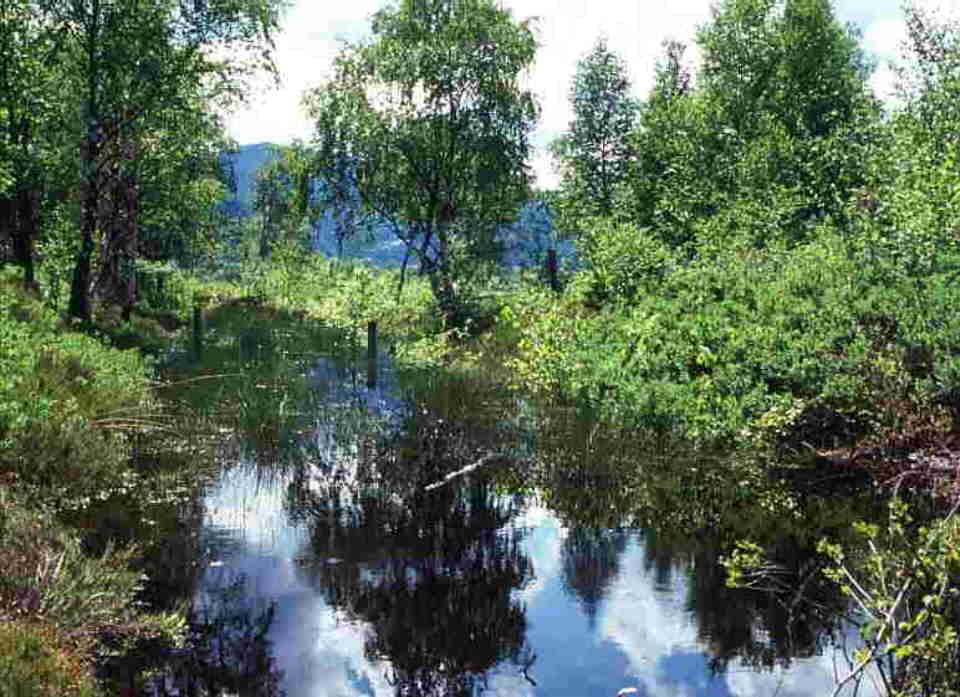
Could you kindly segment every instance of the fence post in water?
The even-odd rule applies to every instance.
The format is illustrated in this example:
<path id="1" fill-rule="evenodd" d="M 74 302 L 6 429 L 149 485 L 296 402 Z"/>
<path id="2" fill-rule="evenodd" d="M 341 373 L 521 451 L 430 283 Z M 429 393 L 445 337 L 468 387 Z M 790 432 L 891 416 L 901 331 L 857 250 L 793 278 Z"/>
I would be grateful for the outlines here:
<path id="1" fill-rule="evenodd" d="M 557 259 L 557 254 L 555 249 L 552 248 L 547 250 L 546 268 L 548 279 L 551 289 L 555 292 L 560 292 L 560 288 L 558 280 L 557 271 L 558 264 Z"/>
<path id="2" fill-rule="evenodd" d="M 375 387 L 377 383 L 377 321 L 369 321 L 367 327 L 367 386 L 371 388 Z"/>
<path id="3" fill-rule="evenodd" d="M 199 360 L 202 354 L 203 348 L 203 325 L 202 308 L 199 299 L 195 297 L 193 308 L 193 320 L 192 324 L 193 332 L 193 344 L 195 356 Z"/>

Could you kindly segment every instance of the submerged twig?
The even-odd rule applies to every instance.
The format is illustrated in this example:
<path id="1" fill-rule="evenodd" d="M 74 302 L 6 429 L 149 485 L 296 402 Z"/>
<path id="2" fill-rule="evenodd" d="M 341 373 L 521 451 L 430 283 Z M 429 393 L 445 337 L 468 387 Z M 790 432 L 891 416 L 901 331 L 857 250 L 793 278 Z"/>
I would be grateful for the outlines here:
<path id="1" fill-rule="evenodd" d="M 241 377 L 245 374 L 238 372 L 236 373 L 230 373 L 206 375 L 195 376 L 178 380 L 172 382 L 156 381 L 148 381 L 152 387 L 163 388 L 172 387 L 203 380 L 216 379 L 221 379 L 231 377 Z"/>
<path id="2" fill-rule="evenodd" d="M 454 479 L 463 475 L 471 472 L 496 460 L 505 457 L 500 453 L 489 453 L 472 464 L 455 471 L 447 475 L 442 479 L 423 487 L 425 491 L 430 491 L 438 488 L 448 483 Z"/>

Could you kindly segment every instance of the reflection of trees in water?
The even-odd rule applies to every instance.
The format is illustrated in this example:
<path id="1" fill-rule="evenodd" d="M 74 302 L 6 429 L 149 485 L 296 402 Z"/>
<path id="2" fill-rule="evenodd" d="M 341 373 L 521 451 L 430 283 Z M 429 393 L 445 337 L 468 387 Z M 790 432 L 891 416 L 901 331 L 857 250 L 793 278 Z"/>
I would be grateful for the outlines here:
<path id="1" fill-rule="evenodd" d="M 171 697 L 175 695 L 192 695 L 196 697 L 225 697 L 230 694 L 245 697 L 279 697 L 284 694 L 280 687 L 281 673 L 276 667 L 267 635 L 274 618 L 275 604 L 271 602 L 265 606 L 251 607 L 247 596 L 245 576 L 240 575 L 230 584 L 208 592 L 207 603 L 190 613 L 187 648 L 169 661 L 164 671 L 153 678 L 145 693 L 151 697 Z"/>
<path id="2" fill-rule="evenodd" d="M 752 462 L 652 446 L 622 429 L 598 425 L 570 410 L 551 415 L 539 436 L 538 467 L 532 478 L 545 489 L 545 501 L 571 531 L 563 546 L 565 583 L 580 599 L 590 616 L 617 572 L 618 546 L 615 529 L 632 525 L 643 528 L 646 567 L 661 590 L 673 587 L 677 572 L 689 577 L 688 607 L 697 620 L 698 634 L 711 656 L 714 670 L 724 671 L 732 659 L 762 669 L 789 665 L 794 658 L 812 656 L 830 642 L 845 604 L 833 587 L 825 583 L 817 568 L 816 539 L 844 527 L 862 514 L 851 511 L 838 512 L 836 504 L 821 506 L 813 499 L 799 499 L 806 515 L 786 514 L 769 502 L 782 500 L 770 492 L 780 484 L 768 482 L 763 469 Z M 733 589 L 726 587 L 726 573 L 718 559 L 736 540 L 745 538 L 764 543 L 777 568 L 775 589 Z"/>
<path id="3" fill-rule="evenodd" d="M 426 493 L 424 486 L 473 461 L 490 447 L 487 430 L 474 431 L 469 423 L 451 421 L 423 405 L 412 410 L 401 431 L 360 450 L 353 481 L 326 489 L 307 477 L 295 479 L 301 488 L 289 497 L 311 521 L 311 549 L 306 557 L 316 559 L 301 570 L 336 609 L 370 626 L 365 648 L 369 657 L 390 661 L 388 676 L 398 696 L 470 696 L 483 686 L 486 672 L 504 660 L 523 661 L 526 624 L 524 608 L 512 595 L 532 577 L 532 568 L 521 547 L 522 532 L 508 525 L 521 509 L 521 499 L 499 495 L 482 478 L 464 479 Z"/>
<path id="4" fill-rule="evenodd" d="M 697 621 L 698 637 L 708 649 L 712 671 L 724 672 L 734 659 L 757 669 L 788 668 L 795 658 L 804 658 L 819 654 L 832 639 L 839 618 L 844 609 L 844 602 L 819 572 L 819 558 L 814 550 L 788 539 L 781 540 L 770 552 L 777 565 L 770 581 L 757 588 L 728 588 L 726 571 L 717 561 L 725 549 L 717 535 L 704 534 L 683 544 L 678 539 L 661 540 L 653 530 L 645 532 L 645 567 L 654 571 L 658 586 L 670 587 L 674 573 L 683 573 L 690 579 L 686 605 Z"/>
<path id="5" fill-rule="evenodd" d="M 619 571 L 619 560 L 625 549 L 629 535 L 626 531 L 614 529 L 607 530 L 591 528 L 575 528 L 568 533 L 564 540 L 562 550 L 562 559 L 563 577 L 565 588 L 576 596 L 582 604 L 592 627 L 594 623 L 599 605 Z"/>
<path id="6" fill-rule="evenodd" d="M 296 435 L 303 427 L 302 416 L 320 396 L 309 378 L 310 370 L 320 355 L 327 355 L 343 342 L 337 331 L 320 323 L 306 323 L 291 314 L 259 306 L 256 302 L 238 301 L 234 304 L 221 306 L 207 315 L 203 350 L 198 358 L 191 350 L 168 362 L 163 368 L 165 376 L 173 384 L 162 392 L 164 397 L 189 409 L 190 426 L 211 426 L 222 432 L 224 428 L 236 430 L 244 455 L 264 465 L 277 466 L 296 445 Z"/>

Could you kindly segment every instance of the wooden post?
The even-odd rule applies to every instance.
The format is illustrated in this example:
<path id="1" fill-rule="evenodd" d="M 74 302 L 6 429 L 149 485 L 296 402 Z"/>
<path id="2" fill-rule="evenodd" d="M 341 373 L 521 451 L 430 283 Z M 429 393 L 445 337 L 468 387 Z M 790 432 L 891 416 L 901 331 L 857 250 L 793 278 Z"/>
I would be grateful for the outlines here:
<path id="1" fill-rule="evenodd" d="M 193 309 L 193 340 L 194 352 L 198 361 L 201 358 L 203 349 L 203 325 L 202 308 L 199 299 L 195 298 Z"/>
<path id="2" fill-rule="evenodd" d="M 548 279 L 551 289 L 555 292 L 560 292 L 560 287 L 557 274 L 558 272 L 558 267 L 557 254 L 555 249 L 552 248 L 547 251 L 546 267 Z"/>
<path id="3" fill-rule="evenodd" d="M 377 323 L 374 321 L 369 321 L 367 328 L 367 386 L 371 388 L 375 387 L 377 383 Z"/>

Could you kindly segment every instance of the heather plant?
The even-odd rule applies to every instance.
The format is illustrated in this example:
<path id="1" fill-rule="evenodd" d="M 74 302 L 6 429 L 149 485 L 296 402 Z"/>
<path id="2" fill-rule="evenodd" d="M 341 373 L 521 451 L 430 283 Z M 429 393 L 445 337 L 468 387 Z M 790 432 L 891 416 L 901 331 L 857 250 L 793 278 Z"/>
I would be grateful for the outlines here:
<path id="1" fill-rule="evenodd" d="M 65 694 L 96 695 L 89 659 L 98 639 L 105 631 L 123 639 L 115 652 L 141 638 L 160 639 L 175 646 L 183 640 L 184 622 L 177 614 L 146 614 L 138 601 L 144 578 L 131 565 L 138 552 L 135 547 L 117 548 L 110 544 L 102 554 L 90 556 L 77 533 L 63 526 L 50 511 L 40 508 L 36 502 L 27 502 L 0 488 L 0 567 L 0 617 L 5 619 L 0 637 L 0 694 L 29 695 Z"/>
<path id="2" fill-rule="evenodd" d="M 13 473 L 22 481 L 43 485 L 64 481 L 92 487 L 104 485 L 121 469 L 128 450 L 126 433 L 114 427 L 135 422 L 151 411 L 144 359 L 135 352 L 112 350 L 90 336 L 57 330 L 55 316 L 38 300 L 15 289 L 15 283 L 0 283 L 0 390 L 0 469 Z"/>
<path id="3" fill-rule="evenodd" d="M 14 697 L 100 697 L 101 693 L 84 662 L 61 648 L 63 640 L 53 625 L 19 620 L 0 622 L 0 693 Z"/>

